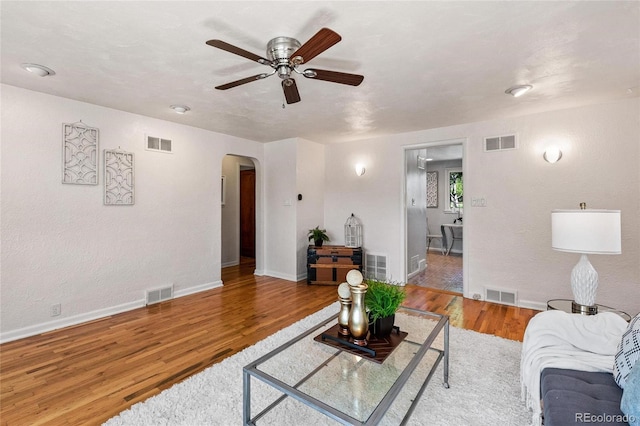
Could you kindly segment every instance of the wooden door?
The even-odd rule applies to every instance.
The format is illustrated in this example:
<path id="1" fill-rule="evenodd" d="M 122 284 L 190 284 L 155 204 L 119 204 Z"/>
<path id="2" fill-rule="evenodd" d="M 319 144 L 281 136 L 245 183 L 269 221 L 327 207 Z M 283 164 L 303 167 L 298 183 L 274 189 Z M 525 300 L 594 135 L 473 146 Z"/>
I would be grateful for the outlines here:
<path id="1" fill-rule="evenodd" d="M 255 169 L 250 170 L 240 170 L 240 255 L 243 257 L 255 258 Z"/>

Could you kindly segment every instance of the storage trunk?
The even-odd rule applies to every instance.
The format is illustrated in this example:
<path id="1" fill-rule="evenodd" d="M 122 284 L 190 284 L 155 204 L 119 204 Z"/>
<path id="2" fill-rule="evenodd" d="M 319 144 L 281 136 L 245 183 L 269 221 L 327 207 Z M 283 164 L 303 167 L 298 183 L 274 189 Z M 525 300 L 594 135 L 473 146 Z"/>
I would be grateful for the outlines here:
<path id="1" fill-rule="evenodd" d="M 362 248 L 348 248 L 344 246 L 326 245 L 319 247 L 313 245 L 309 245 L 307 253 L 307 284 L 337 285 L 346 281 L 346 274 L 351 270 L 356 269 L 362 272 L 363 266 L 363 255 Z"/>

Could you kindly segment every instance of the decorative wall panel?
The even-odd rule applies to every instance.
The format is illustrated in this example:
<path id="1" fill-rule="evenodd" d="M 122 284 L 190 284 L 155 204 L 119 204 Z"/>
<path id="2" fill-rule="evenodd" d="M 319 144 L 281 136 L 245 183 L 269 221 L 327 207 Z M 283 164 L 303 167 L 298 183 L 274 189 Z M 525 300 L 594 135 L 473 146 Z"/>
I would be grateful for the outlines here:
<path id="1" fill-rule="evenodd" d="M 426 172 L 427 180 L 427 185 L 426 189 L 427 193 L 427 208 L 438 208 L 438 174 L 437 170 L 432 172 Z"/>
<path id="2" fill-rule="evenodd" d="M 118 150 L 104 150 L 104 205 L 134 205 L 134 154 Z"/>
<path id="3" fill-rule="evenodd" d="M 69 124 L 65 123 L 63 125 L 62 183 L 69 184 L 98 185 L 98 149 L 99 129 L 89 127 L 81 122 Z"/>

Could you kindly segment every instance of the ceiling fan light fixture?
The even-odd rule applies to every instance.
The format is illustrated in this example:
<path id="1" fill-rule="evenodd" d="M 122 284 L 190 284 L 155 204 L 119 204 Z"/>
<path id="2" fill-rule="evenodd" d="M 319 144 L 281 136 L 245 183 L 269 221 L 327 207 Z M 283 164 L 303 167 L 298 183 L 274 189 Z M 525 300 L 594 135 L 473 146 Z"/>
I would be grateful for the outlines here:
<path id="1" fill-rule="evenodd" d="M 505 93 L 517 98 L 523 95 L 532 89 L 534 87 L 531 85 L 517 85 L 519 86 L 515 86 L 511 87 L 505 91 Z"/>
<path id="2" fill-rule="evenodd" d="M 291 68 L 287 65 L 279 65 L 277 68 L 277 73 L 280 78 L 284 80 L 290 79 L 291 73 Z"/>
<path id="3" fill-rule="evenodd" d="M 28 63 L 24 63 L 20 66 L 25 70 L 40 77 L 52 76 L 55 75 L 55 71 L 47 67 L 37 64 Z"/>
<path id="4" fill-rule="evenodd" d="M 189 111 L 190 111 L 190 107 L 182 105 L 171 105 L 170 108 L 174 110 L 176 113 L 180 114 L 184 114 Z"/>

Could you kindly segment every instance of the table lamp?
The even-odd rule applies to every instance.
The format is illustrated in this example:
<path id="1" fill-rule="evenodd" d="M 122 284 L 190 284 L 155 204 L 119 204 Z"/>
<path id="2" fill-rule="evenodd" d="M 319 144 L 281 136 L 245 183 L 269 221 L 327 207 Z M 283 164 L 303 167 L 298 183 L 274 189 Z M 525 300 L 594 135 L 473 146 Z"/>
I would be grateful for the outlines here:
<path id="1" fill-rule="evenodd" d="M 571 286 L 574 297 L 572 304 L 572 312 L 591 315 L 597 313 L 597 308 L 595 300 L 598 283 L 598 275 L 588 259 L 587 254 L 621 254 L 621 214 L 619 210 L 588 210 L 585 203 L 580 203 L 581 210 L 552 210 L 552 248 L 555 250 L 582 254 L 580 259 L 571 272 Z"/>

